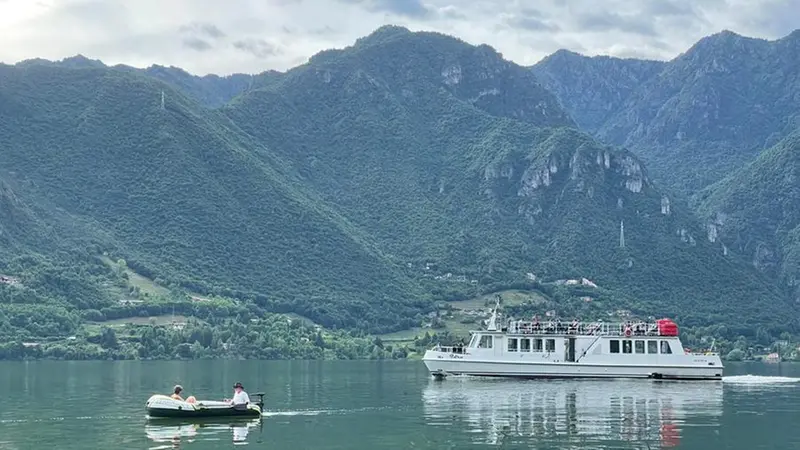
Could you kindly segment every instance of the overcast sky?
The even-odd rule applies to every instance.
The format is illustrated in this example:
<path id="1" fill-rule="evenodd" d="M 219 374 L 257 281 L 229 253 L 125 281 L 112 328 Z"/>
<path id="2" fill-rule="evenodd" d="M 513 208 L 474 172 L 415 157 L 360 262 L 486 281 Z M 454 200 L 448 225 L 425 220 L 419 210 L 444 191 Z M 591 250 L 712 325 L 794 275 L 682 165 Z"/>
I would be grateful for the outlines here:
<path id="1" fill-rule="evenodd" d="M 402 25 L 414 30 L 432 30 L 454 35 L 474 44 L 488 43 L 514 62 L 529 65 L 561 47 L 589 55 L 602 54 L 668 59 L 678 55 L 702 37 L 726 29 L 748 36 L 777 39 L 800 27 L 800 0 L 0 0 L 0 62 L 11 63 L 30 58 L 60 59 L 79 54 L 111 64 L 122 63 L 142 68 L 154 64 L 179 66 L 195 74 L 254 73 L 269 69 L 284 70 L 304 62 L 313 54 L 326 48 L 342 48 L 384 24 Z"/>

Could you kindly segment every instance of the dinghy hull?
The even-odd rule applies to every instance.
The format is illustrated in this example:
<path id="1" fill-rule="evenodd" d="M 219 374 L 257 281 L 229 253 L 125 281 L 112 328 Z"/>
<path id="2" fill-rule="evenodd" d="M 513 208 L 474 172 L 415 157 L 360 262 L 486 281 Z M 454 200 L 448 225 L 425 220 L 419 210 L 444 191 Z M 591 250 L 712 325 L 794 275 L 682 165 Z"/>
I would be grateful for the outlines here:
<path id="1" fill-rule="evenodd" d="M 198 401 L 195 403 L 189 403 L 184 401 L 176 400 L 164 395 L 152 395 L 146 403 L 146 410 L 149 417 L 170 418 L 194 418 L 217 417 L 260 417 L 262 413 L 262 408 L 257 404 L 240 405 L 234 406 L 225 402 L 217 401 Z"/>

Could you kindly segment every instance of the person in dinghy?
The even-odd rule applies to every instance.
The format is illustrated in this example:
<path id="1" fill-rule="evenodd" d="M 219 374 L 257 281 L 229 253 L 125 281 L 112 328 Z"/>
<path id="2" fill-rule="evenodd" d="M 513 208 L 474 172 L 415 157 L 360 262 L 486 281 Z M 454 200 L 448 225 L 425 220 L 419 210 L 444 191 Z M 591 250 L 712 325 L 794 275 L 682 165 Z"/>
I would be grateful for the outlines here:
<path id="1" fill-rule="evenodd" d="M 233 387 L 234 389 L 234 394 L 232 399 L 225 399 L 224 401 L 229 403 L 234 406 L 245 406 L 249 404 L 250 400 L 248 394 L 244 390 L 243 386 L 240 382 L 236 382 Z"/>
<path id="2" fill-rule="evenodd" d="M 188 403 L 194 403 L 196 402 L 196 398 L 194 396 L 190 396 L 185 400 L 180 395 L 183 390 L 182 386 L 180 385 L 176 385 L 173 390 L 173 394 L 170 395 L 171 398 L 177 400 L 182 401 L 186 401 Z"/>

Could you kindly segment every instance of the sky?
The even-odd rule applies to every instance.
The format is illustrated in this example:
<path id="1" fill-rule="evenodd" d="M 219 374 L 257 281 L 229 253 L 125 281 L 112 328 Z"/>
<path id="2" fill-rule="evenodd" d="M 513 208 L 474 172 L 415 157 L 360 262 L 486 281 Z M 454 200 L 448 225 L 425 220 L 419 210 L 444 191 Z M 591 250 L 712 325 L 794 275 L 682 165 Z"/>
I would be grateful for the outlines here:
<path id="1" fill-rule="evenodd" d="M 385 24 L 402 25 L 414 31 L 436 31 L 456 36 L 470 43 L 491 45 L 507 59 L 526 66 L 561 48 L 588 55 L 606 55 L 668 60 L 683 52 L 701 38 L 726 29 L 747 36 L 769 39 L 781 38 L 800 26 L 800 0 L 133 0 L 0 0 L 0 61 L 9 64 L 32 58 L 58 60 L 79 54 L 111 64 L 145 67 L 155 64 L 180 67 L 194 74 L 256 73 L 271 69 L 282 71 L 303 63 L 312 55 L 324 49 L 345 47 Z"/>

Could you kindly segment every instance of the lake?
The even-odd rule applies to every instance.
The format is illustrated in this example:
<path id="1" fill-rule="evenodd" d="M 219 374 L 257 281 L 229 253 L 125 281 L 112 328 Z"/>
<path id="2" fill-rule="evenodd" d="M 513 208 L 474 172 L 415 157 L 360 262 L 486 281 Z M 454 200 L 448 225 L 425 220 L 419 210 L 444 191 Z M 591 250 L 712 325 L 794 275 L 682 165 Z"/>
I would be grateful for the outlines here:
<path id="1" fill-rule="evenodd" d="M 0 363 L 0 449 L 85 449 L 89 448 L 162 449 L 216 449 L 244 445 L 254 449 L 401 449 L 525 448 L 650 449 L 670 447 L 684 449 L 777 449 L 800 448 L 800 364 L 728 364 L 723 382 L 678 382 L 591 380 L 511 380 L 459 377 L 435 382 L 419 361 L 153 361 L 85 362 L 39 361 Z M 183 384 L 185 394 L 204 399 L 230 398 L 235 381 L 241 381 L 248 392 L 266 392 L 264 420 L 196 424 L 163 422 L 145 419 L 144 403 L 152 393 L 168 394 L 175 383 Z"/>

